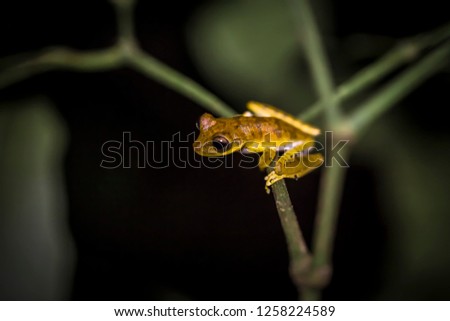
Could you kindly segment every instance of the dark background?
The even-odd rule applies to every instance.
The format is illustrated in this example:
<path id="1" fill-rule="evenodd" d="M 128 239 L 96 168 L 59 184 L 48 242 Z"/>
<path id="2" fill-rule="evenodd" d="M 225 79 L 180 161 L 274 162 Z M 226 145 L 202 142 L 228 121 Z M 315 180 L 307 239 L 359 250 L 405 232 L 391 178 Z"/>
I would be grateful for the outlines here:
<path id="1" fill-rule="evenodd" d="M 47 98 L 67 129 L 68 143 L 62 166 L 70 232 L 75 242 L 76 260 L 67 296 L 55 297 L 77 300 L 145 300 L 162 299 L 227 300 L 296 300 L 296 291 L 289 278 L 287 250 L 272 197 L 263 192 L 263 174 L 256 170 L 233 168 L 202 169 L 169 167 L 164 169 L 132 168 L 103 169 L 99 166 L 102 160 L 101 145 L 108 140 L 122 140 L 122 132 L 131 132 L 132 140 L 155 141 L 155 154 L 161 154 L 159 142 L 168 140 L 179 131 L 183 138 L 195 130 L 195 123 L 204 110 L 193 102 L 135 71 L 124 68 L 112 71 L 92 73 L 59 71 L 40 74 L 0 91 L 0 104 L 39 96 Z M 361 152 L 351 157 L 341 208 L 335 247 L 333 280 L 324 293 L 324 299 L 335 300 L 413 299 L 418 300 L 450 299 L 449 278 L 446 273 L 439 274 L 439 281 L 428 282 L 427 274 L 410 274 L 398 283 L 390 282 L 402 274 L 403 267 L 392 260 L 391 245 L 400 233 L 386 217 L 399 209 L 385 201 L 379 174 Z M 84 50 L 106 47 L 115 43 L 116 28 L 114 11 L 107 1 L 10 1 L 3 4 L 0 13 L 0 53 L 2 57 L 55 45 L 62 45 Z M 435 28 L 447 21 L 448 12 L 439 1 L 405 5 L 391 1 L 347 1 L 332 4 L 325 2 L 326 14 L 333 17 L 330 26 L 332 60 L 337 70 L 347 52 L 350 36 L 356 34 L 374 35 L 388 40 L 377 47 L 380 52 L 346 63 L 348 72 L 336 77 L 344 79 L 387 49 L 398 39 Z M 237 98 L 208 83 L 189 54 L 185 26 L 197 10 L 212 3 L 207 1 L 171 2 L 139 1 L 136 10 L 137 38 L 146 51 L 215 92 L 237 110 L 243 111 L 247 100 L 255 99 L 251 93 Z M 401 131 L 396 125 L 399 120 L 406 129 L 405 140 L 409 140 L 408 131 L 421 136 L 421 142 L 448 141 L 448 120 L 438 116 L 447 105 L 448 72 L 433 78 L 386 116 L 393 132 Z M 320 174 L 320 169 L 297 182 L 287 182 L 295 209 L 308 242 L 311 238 Z M 15 296 L 3 287 L 0 299 L 47 299 L 15 291 Z M 393 140 L 383 155 L 377 149 L 377 155 L 386 157 L 401 141 Z M 418 153 L 440 153 L 435 149 L 422 145 Z M 192 135 L 189 143 L 175 142 L 175 146 L 188 147 L 192 145 Z M 138 156 L 133 149 L 131 163 L 136 164 Z M 2 277 L 9 279 L 21 276 L 10 274 Z M 391 266 L 397 273 L 388 277 Z M 437 249 L 434 258 L 442 253 Z"/>

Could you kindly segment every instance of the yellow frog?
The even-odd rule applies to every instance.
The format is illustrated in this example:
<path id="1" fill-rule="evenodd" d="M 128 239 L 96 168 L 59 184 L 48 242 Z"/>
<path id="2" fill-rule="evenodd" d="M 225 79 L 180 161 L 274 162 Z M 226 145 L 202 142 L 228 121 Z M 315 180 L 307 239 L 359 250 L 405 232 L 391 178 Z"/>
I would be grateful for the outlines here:
<path id="1" fill-rule="evenodd" d="M 206 113 L 201 116 L 199 123 L 200 134 L 194 144 L 194 151 L 200 155 L 208 157 L 214 157 L 223 156 L 238 151 L 245 153 L 262 153 L 259 162 L 259 168 L 263 170 L 270 166 L 273 160 L 277 157 L 277 153 L 283 154 L 275 162 L 273 171 L 266 176 L 266 191 L 270 193 L 269 187 L 276 182 L 284 178 L 298 179 L 323 164 L 323 158 L 321 154 L 310 152 L 314 146 L 314 136 L 320 135 L 320 130 L 300 121 L 291 115 L 272 106 L 258 102 L 250 101 L 247 105 L 249 112 L 229 118 L 215 118 L 210 114 Z"/>

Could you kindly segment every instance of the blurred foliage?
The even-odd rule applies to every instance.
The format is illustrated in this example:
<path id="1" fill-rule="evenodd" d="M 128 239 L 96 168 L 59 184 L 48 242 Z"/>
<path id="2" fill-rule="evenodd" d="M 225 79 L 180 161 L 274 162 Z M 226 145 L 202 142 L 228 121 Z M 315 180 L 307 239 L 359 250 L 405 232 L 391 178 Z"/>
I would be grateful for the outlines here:
<path id="1" fill-rule="evenodd" d="M 450 221 L 448 197 L 450 170 L 447 163 L 450 158 L 450 141 L 443 135 L 430 139 L 430 133 L 421 132 L 398 117 L 390 117 L 383 122 L 379 122 L 357 146 L 357 158 L 376 172 L 380 202 L 385 222 L 388 244 L 384 269 L 385 277 L 379 298 L 392 300 L 405 299 L 422 299 L 439 300 L 450 297 L 450 278 L 447 273 L 450 266 L 450 252 L 447 248 L 450 244 Z"/>
<path id="2" fill-rule="evenodd" d="M 307 64 L 303 57 L 294 20 L 287 2 L 269 0 L 257 1 L 247 0 L 245 1 L 216 1 L 202 8 L 191 20 L 187 28 L 188 42 L 192 55 L 198 67 L 211 86 L 234 101 L 239 108 L 244 109 L 244 103 L 251 99 L 270 102 L 283 108 L 295 107 L 291 112 L 295 114 L 314 100 L 313 90 Z M 321 23 L 321 30 L 326 30 L 327 23 Z M 319 6 L 322 1 L 315 1 L 315 5 Z M 323 15 L 327 14 L 325 10 L 320 10 Z M 322 18 L 321 22 L 328 21 Z"/>
<path id="3" fill-rule="evenodd" d="M 64 124 L 48 101 L 40 98 L 7 104 L 1 104 L 0 109 L 0 252 L 0 300 L 58 300 L 69 299 L 74 259 L 74 246 L 68 229 L 65 187 L 62 175 L 62 163 L 67 143 L 67 131 Z"/>

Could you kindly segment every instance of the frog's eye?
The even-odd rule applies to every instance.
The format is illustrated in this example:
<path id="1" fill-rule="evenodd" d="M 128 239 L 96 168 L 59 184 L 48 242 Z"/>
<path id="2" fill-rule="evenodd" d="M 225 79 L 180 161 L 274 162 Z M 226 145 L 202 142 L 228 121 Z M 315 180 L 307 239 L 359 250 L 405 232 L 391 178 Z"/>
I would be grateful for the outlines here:
<path id="1" fill-rule="evenodd" d="M 214 136 L 212 143 L 213 147 L 217 149 L 218 152 L 224 152 L 228 150 L 231 146 L 231 145 L 228 139 L 222 136 L 216 136 L 215 138 Z"/>

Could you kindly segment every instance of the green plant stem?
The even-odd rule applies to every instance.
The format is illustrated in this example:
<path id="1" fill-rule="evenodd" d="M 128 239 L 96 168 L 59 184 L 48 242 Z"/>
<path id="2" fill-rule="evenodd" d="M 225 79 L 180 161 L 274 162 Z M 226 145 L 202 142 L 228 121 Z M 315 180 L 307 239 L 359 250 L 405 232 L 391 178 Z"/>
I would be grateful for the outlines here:
<path id="1" fill-rule="evenodd" d="M 338 87 L 331 100 L 335 103 L 339 103 L 351 97 L 372 85 L 396 69 L 413 60 L 425 49 L 432 47 L 449 38 L 450 38 L 450 23 L 428 33 L 419 35 L 402 41 L 393 49 L 375 62 L 358 72 L 347 81 Z M 300 119 L 307 121 L 312 119 L 319 115 L 324 110 L 325 106 L 324 101 L 320 100 L 298 115 Z"/>
<path id="2" fill-rule="evenodd" d="M 272 189 L 277 209 L 288 246 L 288 250 L 291 262 L 296 268 L 301 268 L 305 259 L 309 259 L 309 251 L 305 242 L 294 211 L 286 185 L 284 180 L 281 180 L 272 185 Z"/>
<path id="3" fill-rule="evenodd" d="M 121 65 L 123 56 L 120 49 L 116 46 L 103 50 L 98 50 L 84 53 L 62 47 L 56 47 L 45 49 L 36 54 L 29 54 L 30 58 L 15 65 L 11 66 L 0 72 L 0 89 L 4 88 L 15 83 L 40 73 L 61 69 L 71 70 L 83 72 L 102 71 L 111 69 Z"/>
<path id="4" fill-rule="evenodd" d="M 313 238 L 312 250 L 314 254 L 312 264 L 312 273 L 314 278 L 319 278 L 319 281 L 323 282 L 323 287 L 328 282 L 331 275 L 331 267 L 332 252 L 341 197 L 343 189 L 346 168 L 337 164 L 332 164 L 332 166 L 325 168 L 322 175 L 319 193 L 318 209 L 316 219 Z M 341 158 L 347 159 L 349 152 L 349 147 L 341 149 Z"/>
<path id="5" fill-rule="evenodd" d="M 185 76 L 168 66 L 162 63 L 153 57 L 139 50 L 129 57 L 129 62 L 131 67 L 162 84 L 187 97 L 194 101 L 208 110 L 223 117 L 231 117 L 237 113 L 223 102 L 219 98 L 191 79 Z"/>
<path id="6" fill-rule="evenodd" d="M 136 2 L 136 0 L 110 0 L 114 7 L 116 11 L 118 30 L 118 42 L 134 46 L 135 44 L 134 19 L 134 15 L 133 14 Z"/>
<path id="7" fill-rule="evenodd" d="M 305 288 L 302 284 L 302 278 L 309 270 L 311 260 L 311 256 L 305 241 L 301 230 L 287 190 L 286 185 L 284 180 L 280 180 L 272 185 L 272 191 L 281 224 L 286 240 L 290 262 L 290 274 L 294 284 L 296 285 L 301 298 L 305 292 Z M 274 169 L 268 169 L 267 173 L 269 173 Z"/>
<path id="8" fill-rule="evenodd" d="M 367 101 L 362 104 L 349 118 L 349 123 L 354 133 L 360 133 L 364 130 L 378 117 L 385 111 L 413 90 L 424 81 L 438 71 L 444 64 L 448 63 L 450 56 L 450 42 L 447 42 L 435 49 L 420 61 L 406 70 L 389 82 L 375 95 Z"/>
<path id="9" fill-rule="evenodd" d="M 311 69 L 314 83 L 320 99 L 323 103 L 327 111 L 325 115 L 327 122 L 330 127 L 339 121 L 340 117 L 338 102 L 333 100 L 334 88 L 330 65 L 328 60 L 326 54 L 316 22 L 310 5 L 309 0 L 290 0 L 294 8 L 294 14 L 298 16 L 297 20 L 298 29 L 309 65 Z"/>
<path id="10" fill-rule="evenodd" d="M 236 114 L 234 110 L 228 106 L 217 97 L 192 79 L 184 75 L 141 50 L 135 41 L 133 23 L 134 25 L 133 13 L 136 0 L 110 0 L 115 5 L 118 19 L 119 41 L 127 58 L 127 64 L 139 72 L 196 102 L 206 109 L 223 117 L 230 117 Z"/>

